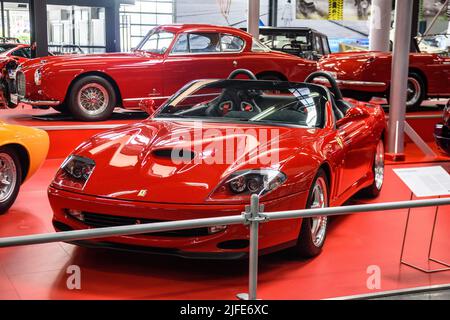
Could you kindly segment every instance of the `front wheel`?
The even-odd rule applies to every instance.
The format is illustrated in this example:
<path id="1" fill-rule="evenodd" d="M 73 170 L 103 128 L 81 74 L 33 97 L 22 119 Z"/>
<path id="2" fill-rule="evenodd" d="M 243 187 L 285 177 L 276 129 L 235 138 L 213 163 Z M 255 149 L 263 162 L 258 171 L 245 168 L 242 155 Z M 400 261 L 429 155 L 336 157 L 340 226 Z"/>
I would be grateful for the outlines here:
<path id="1" fill-rule="evenodd" d="M 87 76 L 77 81 L 73 86 L 69 95 L 68 108 L 73 116 L 77 119 L 83 121 L 102 121 L 107 119 L 111 116 L 116 105 L 116 96 L 115 91 L 110 82 L 103 78 L 98 76 Z"/>
<path id="2" fill-rule="evenodd" d="M 22 172 L 20 162 L 17 153 L 13 148 L 9 147 L 0 147 L 0 214 L 4 214 L 12 205 L 17 197 L 20 187 L 22 179 Z"/>
<path id="3" fill-rule="evenodd" d="M 300 234 L 296 248 L 299 255 L 303 257 L 310 258 L 317 256 L 321 253 L 326 238 L 328 221 L 328 217 L 324 216 L 320 216 L 316 217 L 308 218 L 303 219 Z M 320 169 L 310 190 L 307 204 L 307 208 L 313 209 L 324 208 L 328 207 L 329 201 L 328 180 L 324 170 Z"/>

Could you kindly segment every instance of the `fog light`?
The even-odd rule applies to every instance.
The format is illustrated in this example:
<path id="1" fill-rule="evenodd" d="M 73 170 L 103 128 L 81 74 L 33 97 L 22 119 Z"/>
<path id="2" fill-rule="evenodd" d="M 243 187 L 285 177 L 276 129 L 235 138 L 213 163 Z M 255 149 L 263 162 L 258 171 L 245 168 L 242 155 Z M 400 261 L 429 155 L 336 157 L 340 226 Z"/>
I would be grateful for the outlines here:
<path id="1" fill-rule="evenodd" d="M 208 229 L 208 233 L 211 234 L 215 234 L 223 231 L 226 230 L 227 226 L 212 226 L 214 227 L 209 227 Z"/>
<path id="2" fill-rule="evenodd" d="M 83 221 L 84 223 L 84 215 L 82 211 L 78 210 L 76 210 L 68 209 L 67 212 L 69 216 L 79 221 Z"/>

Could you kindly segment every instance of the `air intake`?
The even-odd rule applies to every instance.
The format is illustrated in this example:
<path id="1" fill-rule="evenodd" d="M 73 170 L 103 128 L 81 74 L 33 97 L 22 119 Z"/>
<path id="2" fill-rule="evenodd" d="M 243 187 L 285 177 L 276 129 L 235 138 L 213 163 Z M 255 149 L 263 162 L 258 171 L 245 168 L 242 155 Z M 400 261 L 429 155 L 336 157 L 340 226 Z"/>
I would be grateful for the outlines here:
<path id="1" fill-rule="evenodd" d="M 193 151 L 186 149 L 172 148 L 174 149 L 162 149 L 154 150 L 152 153 L 153 156 L 157 158 L 168 159 L 179 162 L 179 161 L 188 162 L 192 161 L 195 157 L 195 153 Z"/>

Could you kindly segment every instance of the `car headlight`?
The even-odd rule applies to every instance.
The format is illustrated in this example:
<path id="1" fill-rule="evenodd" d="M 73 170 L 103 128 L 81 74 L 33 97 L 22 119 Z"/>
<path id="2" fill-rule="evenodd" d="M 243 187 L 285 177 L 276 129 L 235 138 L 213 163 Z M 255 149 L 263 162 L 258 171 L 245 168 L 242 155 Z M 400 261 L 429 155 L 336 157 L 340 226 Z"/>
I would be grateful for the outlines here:
<path id="1" fill-rule="evenodd" d="M 260 169 L 258 170 L 247 170 L 235 172 L 221 182 L 217 188 L 210 195 L 210 200 L 248 200 L 252 194 L 256 194 L 262 196 L 273 191 L 283 184 L 287 179 L 285 174 L 279 171 L 271 169 Z"/>
<path id="2" fill-rule="evenodd" d="M 95 167 L 95 162 L 91 159 L 74 155 L 71 155 L 64 161 L 55 177 L 53 182 L 55 185 L 79 190 L 83 190 L 91 175 Z"/>
<path id="3" fill-rule="evenodd" d="M 37 68 L 34 74 L 34 81 L 37 86 L 41 85 L 42 76 L 42 72 L 41 69 Z"/>

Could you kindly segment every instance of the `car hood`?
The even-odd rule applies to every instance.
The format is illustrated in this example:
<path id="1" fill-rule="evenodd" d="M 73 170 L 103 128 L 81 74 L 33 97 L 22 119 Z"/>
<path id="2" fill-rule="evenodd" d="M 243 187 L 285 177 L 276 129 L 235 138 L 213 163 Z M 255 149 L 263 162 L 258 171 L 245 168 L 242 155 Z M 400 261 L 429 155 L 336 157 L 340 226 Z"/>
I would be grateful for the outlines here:
<path id="1" fill-rule="evenodd" d="M 204 203 L 214 189 L 230 174 L 239 170 L 269 168 L 282 170 L 285 163 L 296 155 L 303 145 L 314 145 L 318 129 L 310 129 L 233 124 L 209 123 L 190 122 L 160 121 L 148 120 L 137 124 L 119 128 L 93 137 L 76 150 L 75 154 L 92 159 L 96 162 L 95 168 L 83 191 L 85 194 L 108 198 L 152 202 L 197 204 Z M 171 158 L 171 151 L 176 148 L 186 150 L 186 155 L 193 155 L 193 160 L 178 161 L 175 163 Z M 249 138 L 248 149 L 238 151 L 239 142 L 243 142 L 243 137 Z M 215 146 L 223 146 L 227 148 L 223 155 L 212 152 Z M 271 155 L 264 150 L 277 151 L 277 156 L 272 156 L 270 163 L 266 158 Z M 190 143 L 189 139 L 195 140 L 195 143 Z M 264 134 L 269 138 L 263 140 Z"/>
<path id="2" fill-rule="evenodd" d="M 103 69 L 103 66 L 111 65 L 111 63 L 116 63 L 125 66 L 129 63 L 133 63 L 143 61 L 148 61 L 149 59 L 162 59 L 162 56 L 141 52 L 134 52 L 130 53 L 115 53 L 93 54 L 50 56 L 33 59 L 28 60 L 22 64 L 22 70 L 34 68 L 41 66 L 45 68 L 51 67 L 52 68 L 57 68 L 79 66 L 85 67 L 91 65 L 96 69 Z"/>

